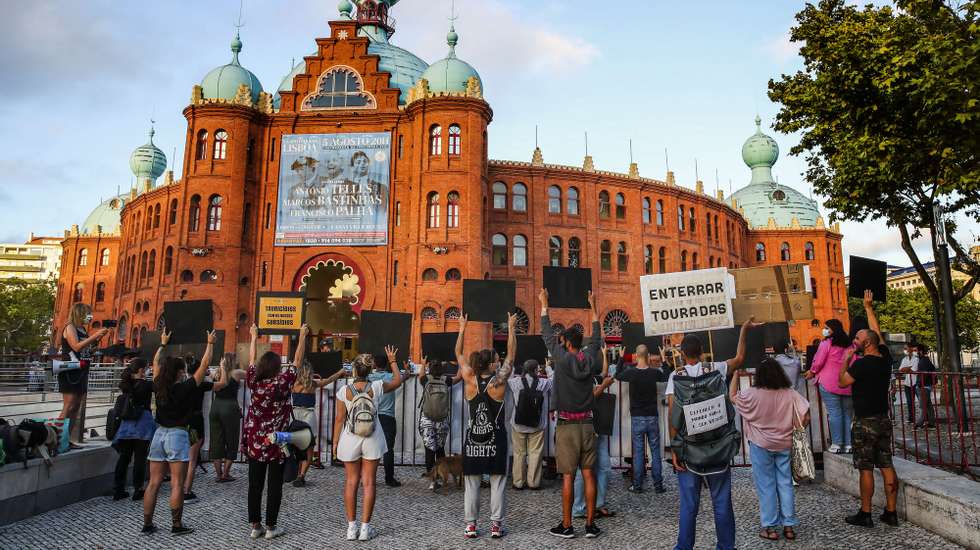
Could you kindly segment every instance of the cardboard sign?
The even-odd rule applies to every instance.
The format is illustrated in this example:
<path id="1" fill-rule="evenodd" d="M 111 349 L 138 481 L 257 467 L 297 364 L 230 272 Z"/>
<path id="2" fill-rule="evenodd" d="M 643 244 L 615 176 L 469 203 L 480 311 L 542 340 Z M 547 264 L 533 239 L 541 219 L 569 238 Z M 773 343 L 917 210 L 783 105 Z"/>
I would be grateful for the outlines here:
<path id="1" fill-rule="evenodd" d="M 549 294 L 549 307 L 560 308 L 589 309 L 588 295 L 592 288 L 592 280 L 591 269 L 583 268 L 543 266 L 543 285 Z"/>
<path id="2" fill-rule="evenodd" d="M 641 297 L 646 335 L 671 334 L 732 327 L 734 323 L 732 314 L 731 301 L 734 296 L 734 290 L 731 279 L 726 268 L 714 268 L 687 272 L 646 275 L 640 278 Z"/>
<path id="3" fill-rule="evenodd" d="M 886 301 L 886 290 L 887 266 L 886 262 L 851 255 L 849 259 L 848 297 L 863 299 L 865 290 L 871 290 L 874 296 L 874 300 L 882 302 Z"/>
<path id="4" fill-rule="evenodd" d="M 181 344 L 202 343 L 206 342 L 207 332 L 213 329 L 213 312 L 211 300 L 198 300 L 194 301 L 173 301 L 164 303 L 164 316 L 166 320 L 166 330 L 172 333 L 169 344 Z"/>
<path id="5" fill-rule="evenodd" d="M 774 266 L 764 266 L 731 270 L 735 280 L 735 298 L 732 304 L 735 323 L 742 323 L 754 315 L 756 322 L 780 322 L 812 319 L 814 315 L 812 291 L 809 268 L 806 264 L 787 264 Z"/>
<path id="6" fill-rule="evenodd" d="M 305 319 L 305 294 L 290 292 L 258 292 L 256 300 L 256 312 L 255 317 L 258 328 L 259 334 L 283 334 L 294 335 L 298 333 Z"/>
<path id="7" fill-rule="evenodd" d="M 488 322 L 506 322 L 508 313 L 512 313 L 516 306 L 516 283 L 512 280 L 491 280 L 465 279 L 463 283 L 463 310 L 469 321 Z"/>
<path id="8" fill-rule="evenodd" d="M 720 395 L 714 398 L 697 403 L 683 406 L 683 410 L 687 429 L 687 435 L 695 435 L 713 430 L 727 425 L 728 419 L 725 395 Z"/>

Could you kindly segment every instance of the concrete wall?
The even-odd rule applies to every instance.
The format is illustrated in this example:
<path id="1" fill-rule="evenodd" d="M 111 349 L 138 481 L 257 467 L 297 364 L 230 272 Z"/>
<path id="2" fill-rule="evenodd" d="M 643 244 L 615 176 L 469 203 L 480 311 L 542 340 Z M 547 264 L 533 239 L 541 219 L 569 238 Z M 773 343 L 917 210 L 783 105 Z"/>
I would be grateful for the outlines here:
<path id="1" fill-rule="evenodd" d="M 971 549 L 980 549 L 980 484 L 962 476 L 935 468 L 895 458 L 894 463 L 899 479 L 897 510 L 900 518 L 920 526 L 945 538 Z M 851 455 L 837 455 L 824 452 L 824 476 L 826 483 L 854 496 L 859 496 L 859 473 L 853 466 Z M 876 509 L 884 507 L 884 492 L 880 471 L 875 469 L 875 494 L 873 502 Z"/>

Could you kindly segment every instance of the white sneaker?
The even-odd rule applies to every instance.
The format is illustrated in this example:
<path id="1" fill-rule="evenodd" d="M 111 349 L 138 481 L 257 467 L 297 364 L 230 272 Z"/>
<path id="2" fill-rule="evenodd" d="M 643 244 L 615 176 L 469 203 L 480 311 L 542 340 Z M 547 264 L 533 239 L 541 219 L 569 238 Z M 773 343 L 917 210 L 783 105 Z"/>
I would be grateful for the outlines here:
<path id="1" fill-rule="evenodd" d="M 852 454 L 853 450 L 853 447 L 849 445 L 844 447 L 843 452 L 845 454 Z"/>
<path id="2" fill-rule="evenodd" d="M 433 491 L 436 489 L 436 486 L 434 482 L 431 482 L 428 487 L 428 490 Z"/>
<path id="3" fill-rule="evenodd" d="M 265 535 L 265 531 L 263 528 L 259 527 L 260 528 L 255 528 L 251 529 L 250 535 L 249 535 L 251 539 L 258 539 L 264 536 Z"/>
<path id="4" fill-rule="evenodd" d="M 836 444 L 831 444 L 827 450 L 827 451 L 833 454 L 839 454 L 841 451 L 841 446 L 840 446 Z"/>
<path id="5" fill-rule="evenodd" d="M 359 539 L 357 540 L 363 541 L 367 541 L 372 539 L 377 536 L 377 530 L 373 526 L 367 525 L 362 525 L 360 530 Z"/>
<path id="6" fill-rule="evenodd" d="M 275 527 L 267 528 L 265 535 L 265 539 L 273 539 L 280 536 L 284 534 L 284 529 L 277 526 Z"/>
<path id="7" fill-rule="evenodd" d="M 359 532 L 359 527 L 356 522 L 353 524 L 349 524 L 347 529 L 346 540 L 351 541 L 358 540 Z"/>

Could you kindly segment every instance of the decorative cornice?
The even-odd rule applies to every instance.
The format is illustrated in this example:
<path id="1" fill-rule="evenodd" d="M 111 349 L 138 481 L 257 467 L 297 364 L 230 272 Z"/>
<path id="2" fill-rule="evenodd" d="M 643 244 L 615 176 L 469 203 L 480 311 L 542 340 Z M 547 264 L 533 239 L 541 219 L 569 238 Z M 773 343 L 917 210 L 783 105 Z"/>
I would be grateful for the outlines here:
<path id="1" fill-rule="evenodd" d="M 430 90 L 428 80 L 421 77 L 413 87 L 409 89 L 408 97 L 406 102 L 406 106 L 416 101 L 426 99 L 441 97 L 462 97 L 479 99 L 483 99 L 482 87 L 479 81 L 475 76 L 469 77 L 465 91 L 457 92 L 444 91 L 434 92 Z"/>
<path id="2" fill-rule="evenodd" d="M 252 96 L 250 87 L 245 84 L 240 84 L 235 96 L 230 100 L 222 98 L 205 98 L 203 95 L 203 88 L 199 85 L 192 86 L 191 104 L 196 106 L 211 105 L 237 105 L 247 107 L 266 114 L 273 114 L 272 101 L 272 95 L 264 91 L 259 93 L 259 97 L 257 102 L 252 102 Z"/>

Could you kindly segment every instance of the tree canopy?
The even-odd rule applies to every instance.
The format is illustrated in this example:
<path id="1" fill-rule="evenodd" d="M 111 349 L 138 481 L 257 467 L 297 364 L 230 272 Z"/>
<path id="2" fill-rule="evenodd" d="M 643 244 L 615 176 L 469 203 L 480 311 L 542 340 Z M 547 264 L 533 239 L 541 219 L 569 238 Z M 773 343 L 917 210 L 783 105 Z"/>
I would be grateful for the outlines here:
<path id="1" fill-rule="evenodd" d="M 893 333 L 910 333 L 917 342 L 926 343 L 932 350 L 937 347 L 933 304 L 924 286 L 908 290 L 887 288 L 886 293 L 887 302 L 874 304 L 882 331 Z M 956 303 L 956 323 L 960 344 L 963 349 L 975 349 L 980 343 L 980 302 L 968 295 Z M 864 315 L 863 305 L 861 301 L 852 297 L 849 301 L 849 309 L 852 317 Z M 957 282 L 957 289 L 962 288 L 962 283 Z"/>
<path id="2" fill-rule="evenodd" d="M 36 351 L 50 339 L 51 327 L 55 295 L 55 284 L 54 280 L 30 281 L 19 279 L 0 280 L 0 349 L 20 351 Z"/>

